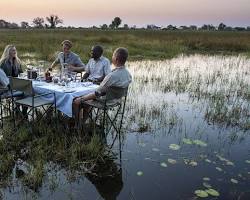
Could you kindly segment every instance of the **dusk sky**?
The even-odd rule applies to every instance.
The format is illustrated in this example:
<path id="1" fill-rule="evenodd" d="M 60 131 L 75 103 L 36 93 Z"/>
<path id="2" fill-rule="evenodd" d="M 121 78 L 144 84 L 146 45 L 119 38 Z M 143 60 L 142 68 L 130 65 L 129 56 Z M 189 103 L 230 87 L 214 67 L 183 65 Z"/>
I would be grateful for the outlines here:
<path id="1" fill-rule="evenodd" d="M 144 26 L 148 24 L 155 24 L 161 26 L 165 26 L 171 24 L 178 25 L 193 25 L 212 24 L 216 25 L 223 21 L 226 25 L 237 26 L 250 26 L 250 4 L 249 0 L 166 0 L 152 0 L 148 1 L 144 0 L 125 0 L 121 1 L 117 0 L 64 0 L 57 1 L 53 0 L 0 0 L 0 19 L 3 19 L 7 21 L 20 23 L 22 21 L 26 21 L 31 22 L 34 17 L 44 17 L 50 14 L 56 14 L 64 20 L 64 26 L 83 26 L 85 27 L 94 25 L 98 26 L 105 23 L 109 25 L 115 16 L 120 16 L 124 23 L 131 25 Z"/>

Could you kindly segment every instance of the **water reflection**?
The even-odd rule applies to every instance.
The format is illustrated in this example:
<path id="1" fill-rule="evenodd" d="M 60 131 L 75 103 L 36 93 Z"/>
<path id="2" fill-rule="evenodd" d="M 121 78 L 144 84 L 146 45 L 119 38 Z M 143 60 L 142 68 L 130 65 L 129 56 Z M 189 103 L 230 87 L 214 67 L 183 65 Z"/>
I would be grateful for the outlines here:
<path id="1" fill-rule="evenodd" d="M 39 152 L 35 145 L 31 145 L 33 154 L 42 156 L 47 166 L 43 172 L 44 176 L 42 183 L 38 188 L 37 192 L 28 189 L 22 181 L 15 183 L 12 192 L 2 188 L 3 195 L 8 199 L 16 199 L 18 194 L 30 197 L 34 195 L 40 199 L 162 199 L 180 200 L 191 199 L 198 199 L 195 193 L 196 190 L 206 190 L 211 188 L 219 192 L 220 196 L 216 197 L 209 195 L 207 199 L 250 199 L 250 163 L 249 98 L 249 74 L 250 60 L 244 57 L 205 56 L 195 55 L 190 57 L 185 56 L 165 61 L 146 61 L 130 63 L 129 68 L 134 76 L 134 81 L 130 89 L 125 117 L 124 132 L 121 143 L 118 136 L 112 149 L 102 147 L 113 143 L 114 139 L 111 134 L 105 139 L 106 143 L 101 145 L 96 139 L 89 144 L 83 139 L 85 135 L 78 136 L 70 132 L 66 134 L 63 128 L 57 132 L 40 134 L 35 137 L 40 148 Z M 24 146 L 28 145 L 25 141 L 33 142 L 35 138 L 29 138 L 24 135 L 20 143 Z M 6 179 L 11 176 L 13 165 L 6 165 L 12 170 L 6 170 Z M 12 149 L 8 147 L 9 152 L 19 155 L 20 149 Z M 36 162 L 27 159 L 26 162 L 33 166 L 37 166 Z M 92 156 L 90 160 L 85 160 L 87 154 Z M 0 146 L 9 141 L 4 136 L 4 142 Z M 44 146 L 48 147 L 49 151 L 44 151 Z M 47 163 L 54 163 L 54 168 Z M 31 157 L 36 161 L 36 157 Z M 21 179 L 22 175 L 17 178 Z"/>

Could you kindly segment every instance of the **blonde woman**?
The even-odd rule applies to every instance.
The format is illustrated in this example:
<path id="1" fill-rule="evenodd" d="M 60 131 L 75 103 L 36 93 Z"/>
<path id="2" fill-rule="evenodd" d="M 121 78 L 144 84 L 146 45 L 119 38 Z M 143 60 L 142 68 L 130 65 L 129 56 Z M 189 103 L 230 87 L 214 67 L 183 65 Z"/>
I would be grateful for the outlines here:
<path id="1" fill-rule="evenodd" d="M 17 55 L 17 51 L 15 46 L 13 45 L 7 45 L 4 50 L 4 51 L 0 60 L 0 68 L 4 71 L 7 76 L 17 77 L 21 72 L 22 74 L 21 62 Z"/>

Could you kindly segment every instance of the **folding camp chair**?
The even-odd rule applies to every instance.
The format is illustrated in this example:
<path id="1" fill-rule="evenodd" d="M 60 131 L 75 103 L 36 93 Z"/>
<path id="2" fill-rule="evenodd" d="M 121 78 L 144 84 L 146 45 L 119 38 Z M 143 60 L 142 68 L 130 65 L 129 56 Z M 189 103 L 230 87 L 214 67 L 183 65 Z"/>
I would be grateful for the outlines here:
<path id="1" fill-rule="evenodd" d="M 120 134 L 125 108 L 127 96 L 128 88 L 112 87 L 110 87 L 107 92 L 106 95 L 101 98 L 94 100 L 83 101 L 81 107 L 91 107 L 91 111 L 89 112 L 89 116 L 91 120 L 95 124 L 97 123 L 98 119 L 101 124 L 102 132 L 105 136 L 109 133 L 112 128 L 119 134 Z M 118 117 L 120 117 L 120 120 L 118 120 Z M 117 138 L 117 133 L 116 136 Z"/>
<path id="2" fill-rule="evenodd" d="M 38 108 L 42 108 L 44 112 L 40 118 L 36 120 L 38 121 L 43 118 L 43 117 L 50 109 L 54 104 L 55 110 L 55 115 L 56 113 L 56 99 L 55 94 L 54 92 L 50 92 L 37 95 L 34 92 L 32 85 L 32 80 L 23 79 L 12 77 L 10 79 L 10 85 L 11 93 L 15 90 L 21 91 L 24 93 L 25 97 L 21 99 L 16 99 L 15 101 L 12 97 L 13 103 L 13 117 L 14 115 L 14 110 L 16 110 L 21 114 L 23 119 L 24 119 L 23 113 L 21 112 L 20 111 L 20 106 L 30 108 L 27 112 L 27 116 L 31 116 L 33 122 L 34 122 L 35 116 L 35 112 Z M 46 96 L 50 96 L 48 95 L 53 95 L 53 100 L 47 100 L 43 98 Z M 14 127 L 15 125 L 15 120 L 13 120 L 14 122 Z M 47 109 L 44 107 L 47 106 Z"/>
<path id="3" fill-rule="evenodd" d="M 0 88 L 0 128 L 3 128 L 3 123 L 4 125 L 3 121 L 6 115 L 5 114 L 4 112 L 5 108 L 4 110 L 5 106 L 3 101 L 1 101 L 5 98 L 4 95 L 7 91 L 8 93 L 8 88 Z"/>
<path id="4" fill-rule="evenodd" d="M 0 88 L 0 128 L 3 128 L 4 122 L 3 124 L 4 119 L 10 117 L 12 113 L 11 108 L 12 108 L 11 104 L 12 102 L 12 98 L 20 97 L 23 96 L 23 92 L 17 91 L 13 91 L 12 95 L 9 87 L 5 87 L 7 88 Z"/>

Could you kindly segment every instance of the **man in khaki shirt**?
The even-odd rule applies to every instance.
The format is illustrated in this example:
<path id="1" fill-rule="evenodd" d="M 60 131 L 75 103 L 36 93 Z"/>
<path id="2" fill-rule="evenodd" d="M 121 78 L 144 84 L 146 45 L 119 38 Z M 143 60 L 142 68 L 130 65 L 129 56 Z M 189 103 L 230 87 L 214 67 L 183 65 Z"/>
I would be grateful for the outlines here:
<path id="1" fill-rule="evenodd" d="M 110 87 L 127 88 L 132 81 L 132 77 L 128 70 L 126 69 L 125 64 L 127 60 L 128 56 L 128 52 L 127 49 L 123 48 L 117 48 L 114 52 L 112 58 L 112 62 L 115 67 L 116 68 L 112 70 L 112 72 L 107 75 L 101 83 L 100 85 L 94 93 L 76 98 L 73 103 L 73 112 L 75 116 L 75 122 L 78 123 L 78 119 L 80 110 L 79 109 L 81 102 L 93 99 L 95 99 L 99 97 L 104 96 Z M 90 109 L 91 108 L 86 108 L 82 111 L 84 112 L 83 121 L 87 119 L 88 113 Z"/>

